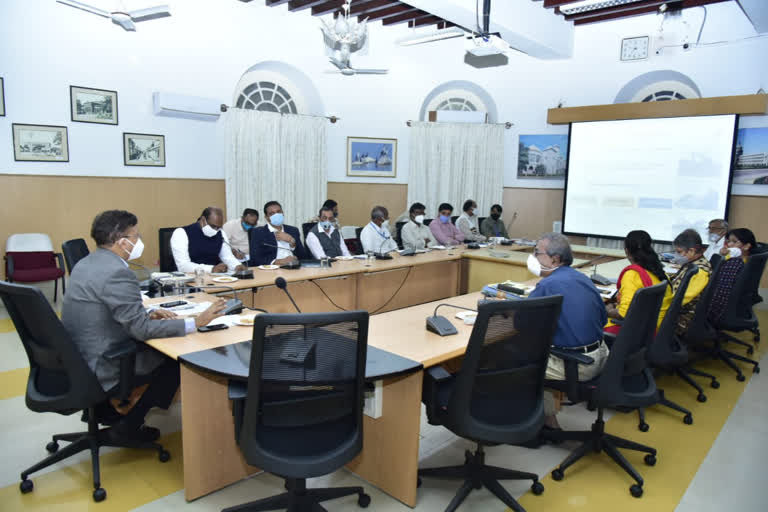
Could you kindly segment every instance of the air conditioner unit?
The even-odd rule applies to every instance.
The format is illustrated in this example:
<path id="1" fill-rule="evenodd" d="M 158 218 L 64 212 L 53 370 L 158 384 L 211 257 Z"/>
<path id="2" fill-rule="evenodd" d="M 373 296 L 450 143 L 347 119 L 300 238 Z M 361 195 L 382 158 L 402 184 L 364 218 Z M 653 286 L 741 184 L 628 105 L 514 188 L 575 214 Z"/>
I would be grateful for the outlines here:
<path id="1" fill-rule="evenodd" d="M 221 114 L 220 109 L 221 101 L 205 98 L 183 95 L 174 93 L 160 92 L 153 92 L 153 108 L 155 115 L 159 116 L 199 120 L 216 121 Z"/>

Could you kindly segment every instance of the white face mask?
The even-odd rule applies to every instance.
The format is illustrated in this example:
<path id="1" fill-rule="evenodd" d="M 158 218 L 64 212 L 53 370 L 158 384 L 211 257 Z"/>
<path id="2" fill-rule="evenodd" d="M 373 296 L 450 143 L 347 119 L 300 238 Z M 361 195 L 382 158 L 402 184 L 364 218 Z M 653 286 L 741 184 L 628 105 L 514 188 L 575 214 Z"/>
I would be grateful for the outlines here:
<path id="1" fill-rule="evenodd" d="M 141 257 L 143 252 L 144 246 L 143 242 L 140 237 L 134 245 L 129 239 L 125 238 L 125 240 L 132 245 L 132 250 L 129 252 L 128 261 L 135 260 Z"/>
<path id="2" fill-rule="evenodd" d="M 219 231 L 215 229 L 210 226 L 210 225 L 206 224 L 202 229 L 203 234 L 208 237 L 214 237 L 218 232 Z"/>
<path id="3" fill-rule="evenodd" d="M 542 272 L 548 272 L 553 270 L 557 267 L 546 267 L 542 266 L 538 258 L 531 253 L 528 257 L 527 262 L 527 267 L 529 271 L 538 277 L 541 277 Z"/>
<path id="4" fill-rule="evenodd" d="M 423 224 L 425 216 L 423 215 L 418 215 L 414 217 L 414 221 L 418 224 Z"/>
<path id="5" fill-rule="evenodd" d="M 721 236 L 716 233 L 709 233 L 708 237 L 709 241 L 713 243 L 717 243 L 720 240 Z"/>
<path id="6" fill-rule="evenodd" d="M 738 258 L 742 256 L 742 252 L 740 248 L 736 247 L 732 247 L 728 249 L 731 258 Z"/>

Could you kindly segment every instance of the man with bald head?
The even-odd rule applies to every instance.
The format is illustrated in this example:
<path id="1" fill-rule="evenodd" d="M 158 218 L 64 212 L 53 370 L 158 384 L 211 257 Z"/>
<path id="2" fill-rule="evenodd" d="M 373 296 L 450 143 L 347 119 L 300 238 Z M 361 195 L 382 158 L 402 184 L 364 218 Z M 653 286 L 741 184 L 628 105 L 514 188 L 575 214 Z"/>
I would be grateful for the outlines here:
<path id="1" fill-rule="evenodd" d="M 173 256 L 178 270 L 182 272 L 195 272 L 198 268 L 207 272 L 222 272 L 246 269 L 234 256 L 230 247 L 228 238 L 221 228 L 224 222 L 223 209 L 216 207 L 207 207 L 203 211 L 197 221 L 187 226 L 175 229 L 170 240 Z"/>

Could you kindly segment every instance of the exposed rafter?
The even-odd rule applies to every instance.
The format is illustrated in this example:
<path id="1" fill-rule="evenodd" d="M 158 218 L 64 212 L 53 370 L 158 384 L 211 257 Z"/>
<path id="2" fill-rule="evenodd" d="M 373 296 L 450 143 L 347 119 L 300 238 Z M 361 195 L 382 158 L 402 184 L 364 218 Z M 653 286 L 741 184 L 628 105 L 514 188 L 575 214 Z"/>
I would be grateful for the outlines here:
<path id="1" fill-rule="evenodd" d="M 606 7 L 600 7 L 599 2 L 595 2 L 596 8 L 575 13 L 569 14 L 563 12 L 563 8 L 570 4 L 574 4 L 583 0 L 543 0 L 543 8 L 553 8 L 557 14 L 561 14 L 568 20 L 573 21 L 575 25 L 579 25 L 617 19 L 657 12 L 662 4 L 667 4 L 670 8 L 682 9 L 722 2 L 729 0 L 638 0 L 618 5 L 610 5 Z"/>

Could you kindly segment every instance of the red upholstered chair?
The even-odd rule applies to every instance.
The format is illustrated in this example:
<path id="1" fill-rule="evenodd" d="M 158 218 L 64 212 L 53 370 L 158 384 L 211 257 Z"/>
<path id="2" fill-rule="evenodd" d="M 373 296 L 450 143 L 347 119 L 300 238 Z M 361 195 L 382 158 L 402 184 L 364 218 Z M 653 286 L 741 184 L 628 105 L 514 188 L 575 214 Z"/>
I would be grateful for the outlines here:
<path id="1" fill-rule="evenodd" d="M 5 260 L 6 268 L 6 279 L 10 282 L 34 283 L 54 280 L 55 285 L 54 294 L 54 303 L 57 299 L 58 287 L 58 279 L 62 280 L 62 292 L 65 293 L 65 269 L 63 254 L 54 252 L 51 240 L 47 234 L 37 233 L 26 233 L 22 234 L 13 234 L 7 239 Z"/>

